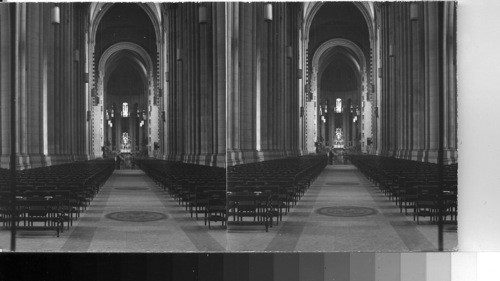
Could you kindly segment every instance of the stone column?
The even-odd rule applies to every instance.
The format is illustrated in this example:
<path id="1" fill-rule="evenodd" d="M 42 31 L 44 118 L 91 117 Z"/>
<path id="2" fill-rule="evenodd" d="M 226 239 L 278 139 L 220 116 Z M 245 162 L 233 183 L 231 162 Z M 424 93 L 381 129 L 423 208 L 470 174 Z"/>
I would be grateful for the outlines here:
<path id="1" fill-rule="evenodd" d="M 426 131 L 426 155 L 424 155 L 424 161 L 431 162 L 437 162 L 437 154 L 439 134 L 439 102 L 438 98 L 439 92 L 439 80 L 443 78 L 439 71 L 439 46 L 438 17 L 438 3 L 425 3 L 426 15 L 426 37 L 425 54 L 427 63 L 425 72 L 426 78 L 426 99 L 427 117 L 426 119 L 428 128 Z"/>
<path id="2" fill-rule="evenodd" d="M 11 138 L 10 129 L 10 95 L 12 87 L 11 82 L 11 66 L 10 59 L 15 55 L 13 50 L 11 49 L 10 30 L 11 26 L 10 25 L 11 18 L 9 5 L 19 5 L 14 3 L 2 4 L 0 8 L 0 49 L 2 50 L 0 53 L 0 74 L 0 92 L 2 93 L 0 96 L 0 105 L 2 109 L 0 112 L 0 140 L 1 144 L 0 149 L 0 167 L 7 169 L 9 168 L 10 158 L 10 136 Z"/>

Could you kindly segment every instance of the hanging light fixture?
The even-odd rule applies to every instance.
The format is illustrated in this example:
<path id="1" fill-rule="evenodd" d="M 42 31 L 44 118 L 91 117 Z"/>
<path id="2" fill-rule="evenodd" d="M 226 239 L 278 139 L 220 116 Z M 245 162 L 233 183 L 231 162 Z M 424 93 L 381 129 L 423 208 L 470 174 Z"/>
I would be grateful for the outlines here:
<path id="1" fill-rule="evenodd" d="M 80 53 L 79 49 L 75 49 L 74 52 L 74 60 L 75 62 L 79 62 L 80 60 Z"/>
<path id="2" fill-rule="evenodd" d="M 52 9 L 51 14 L 51 20 L 52 24 L 60 24 L 60 8 L 58 6 L 54 6 Z"/>
<path id="3" fill-rule="evenodd" d="M 273 19 L 273 15 L 272 4 L 269 3 L 264 5 L 264 19 L 267 21 L 272 21 Z"/>
<path id="4" fill-rule="evenodd" d="M 286 57 L 288 58 L 292 58 L 293 54 L 292 46 L 287 46 L 286 49 Z"/>
<path id="5" fill-rule="evenodd" d="M 419 16 L 419 8 L 418 3 L 411 3 L 410 6 L 410 19 L 413 21 L 417 21 Z"/>
<path id="6" fill-rule="evenodd" d="M 177 48 L 176 55 L 176 57 L 178 61 L 182 60 L 182 50 L 181 48 Z"/>
<path id="7" fill-rule="evenodd" d="M 202 4 L 200 4 L 198 11 L 199 15 L 198 16 L 199 24 L 206 24 L 207 22 L 207 9 L 206 5 Z"/>

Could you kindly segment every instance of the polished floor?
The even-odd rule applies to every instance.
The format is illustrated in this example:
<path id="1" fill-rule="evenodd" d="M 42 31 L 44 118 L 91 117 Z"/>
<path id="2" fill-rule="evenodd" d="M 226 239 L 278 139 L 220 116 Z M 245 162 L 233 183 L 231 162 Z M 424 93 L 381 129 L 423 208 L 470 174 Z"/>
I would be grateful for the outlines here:
<path id="1" fill-rule="evenodd" d="M 382 194 L 352 165 L 333 165 L 325 169 L 298 203 L 282 221 L 267 232 L 262 229 L 248 231 L 233 231 L 227 232 L 221 228 L 209 230 L 202 219 L 194 220 L 187 211 L 161 190 L 141 170 L 116 170 L 79 220 L 58 238 L 51 232 L 19 232 L 17 240 L 17 251 L 28 252 L 38 251 L 49 252 L 147 252 L 210 251 L 379 251 L 387 252 L 396 251 L 437 251 L 437 226 L 426 223 L 418 225 L 413 221 L 412 216 L 406 216 L 400 213 L 399 209 Z M 317 211 L 321 208 L 343 206 L 367 208 L 375 212 L 365 216 L 351 217 L 328 216 Z M 457 231 L 449 230 L 444 233 L 445 250 L 455 250 L 457 243 Z M 10 231 L 0 230 L 0 249 L 6 250 L 10 249 Z M 123 212 L 132 213 L 138 221 L 123 221 Z"/>
<path id="2" fill-rule="evenodd" d="M 437 226 L 426 223 L 419 225 L 414 222 L 412 217 L 401 214 L 398 207 L 379 191 L 352 165 L 328 165 L 287 217 L 276 227 L 267 233 L 263 231 L 245 232 L 233 231 L 228 236 L 228 250 L 233 251 L 366 251 L 398 252 L 413 251 L 436 251 L 438 247 L 438 239 Z M 333 217 L 317 213 L 318 209 L 328 207 L 342 207 L 340 206 L 359 207 L 372 209 L 377 212 L 372 215 L 353 217 Z M 453 250 L 457 245 L 457 232 L 452 230 L 444 232 L 444 249 Z"/>
<path id="3" fill-rule="evenodd" d="M 140 170 L 115 170 L 83 215 L 71 229 L 62 233 L 58 239 L 52 232 L 20 232 L 17 239 L 17 251 L 52 251 L 75 252 L 157 252 L 200 251 L 224 251 L 226 243 L 225 230 L 221 227 L 209 231 L 203 219 L 196 221 L 181 207 Z M 152 212 L 162 214 L 166 217 L 160 220 L 142 222 L 138 221 L 123 221 L 110 219 L 109 215 L 117 212 Z M 0 248 L 9 249 L 10 236 L 8 231 L 1 231 L 0 236 Z"/>

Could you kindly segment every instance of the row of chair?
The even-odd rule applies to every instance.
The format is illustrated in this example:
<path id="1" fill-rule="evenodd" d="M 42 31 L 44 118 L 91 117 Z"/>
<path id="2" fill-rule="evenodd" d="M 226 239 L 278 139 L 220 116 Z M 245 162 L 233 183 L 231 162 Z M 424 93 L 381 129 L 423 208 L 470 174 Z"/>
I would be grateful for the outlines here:
<path id="1" fill-rule="evenodd" d="M 0 218 L 5 228 L 9 228 L 12 224 L 12 211 L 15 210 L 16 228 L 28 230 L 56 230 L 57 237 L 64 228 L 64 223 L 67 223 L 67 228 L 73 225 L 73 221 L 77 219 L 90 203 L 101 187 L 110 176 L 114 169 L 113 161 L 95 160 L 91 161 L 85 161 L 47 167 L 17 171 L 16 176 L 16 191 L 14 204 L 12 204 L 12 194 L 9 185 L 4 184 L 0 188 Z"/>
<path id="2" fill-rule="evenodd" d="M 438 164 L 399 159 L 389 157 L 370 155 L 349 155 L 352 163 L 391 200 L 395 202 L 399 209 L 407 215 L 409 210 L 412 211 L 413 219 L 420 223 L 420 217 L 428 217 L 431 222 L 437 222 L 440 215 L 446 223 L 456 223 L 457 219 L 457 164 L 445 165 L 440 172 Z"/>
<path id="3" fill-rule="evenodd" d="M 222 168 L 206 166 L 154 159 L 136 159 L 137 165 L 165 191 L 190 213 L 191 217 L 198 219 L 201 213 L 210 230 L 212 222 L 221 222 L 222 226 L 226 227 L 226 170 Z"/>
<path id="4" fill-rule="evenodd" d="M 284 217 L 297 202 L 324 168 L 327 164 L 327 156 L 303 156 L 239 165 L 228 168 L 228 191 L 227 195 L 228 205 L 228 225 L 236 227 L 245 226 L 243 227 L 264 226 L 266 230 L 273 226 L 274 220 L 277 224 Z"/>

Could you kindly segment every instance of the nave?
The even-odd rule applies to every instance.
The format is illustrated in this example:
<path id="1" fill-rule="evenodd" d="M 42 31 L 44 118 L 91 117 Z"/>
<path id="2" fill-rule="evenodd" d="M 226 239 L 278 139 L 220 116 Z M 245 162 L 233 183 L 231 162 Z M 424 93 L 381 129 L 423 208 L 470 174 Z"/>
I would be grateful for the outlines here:
<path id="1" fill-rule="evenodd" d="M 397 252 L 416 251 L 436 251 L 438 247 L 438 231 L 436 225 L 425 222 L 418 225 L 412 218 L 401 213 L 398 207 L 361 173 L 352 164 L 346 165 L 328 165 L 309 188 L 289 214 L 284 217 L 282 222 L 272 228 L 267 232 L 259 230 L 251 231 L 231 231 L 227 237 L 229 251 L 393 251 Z M 457 232 L 453 230 L 444 231 L 444 248 L 450 250 L 457 247 Z M 332 211 L 320 211 L 326 207 L 355 207 L 345 209 L 344 213 Z M 361 208 L 375 212 L 363 214 Z"/>
<path id="2" fill-rule="evenodd" d="M 456 2 L 391 3 L 361 2 L 221 3 L 24 3 L 0 6 L 1 69 L 0 82 L 0 167 L 26 171 L 93 160 L 135 161 L 151 180 L 140 174 L 132 176 L 118 170 L 100 191 L 86 189 L 77 201 L 91 204 L 50 249 L 66 251 L 122 250 L 132 246 L 108 228 L 116 222 L 123 228 L 140 224 L 109 220 L 107 216 L 119 211 L 107 206 L 118 199 L 122 207 L 136 206 L 130 202 L 144 202 L 127 215 L 145 220 L 164 215 L 169 218 L 143 223 L 148 226 L 161 225 L 167 234 L 158 239 L 153 235 L 145 238 L 149 244 L 134 249 L 146 252 L 178 227 L 175 214 L 201 228 L 185 228 L 171 234 L 181 239 L 200 233 L 209 236 L 177 243 L 174 250 L 280 250 L 336 249 L 341 250 L 435 250 L 436 225 L 416 225 L 411 215 L 402 215 L 398 202 L 413 203 L 395 174 L 390 171 L 382 186 L 375 187 L 356 175 L 330 166 L 316 179 L 330 154 L 380 157 L 409 161 L 417 165 L 456 165 L 458 158 L 457 115 Z M 178 175 L 165 168 L 184 164 L 242 172 L 243 184 L 224 198 L 225 185 L 204 186 L 196 173 L 180 171 Z M 215 230 L 205 224 L 203 210 L 210 209 L 210 199 L 220 201 L 208 213 L 213 215 Z M 5 187 L 11 186 L 7 203 L 15 207 L 18 188 L 7 181 Z M 79 237 L 88 236 L 82 246 L 70 246 L 72 233 Z M 231 243 L 220 243 L 213 248 L 209 235 L 220 235 Z M 455 248 L 456 235 L 452 235 L 438 250 Z M 172 202 L 173 209 L 156 210 L 162 201 L 156 197 Z M 93 246 L 101 235 L 114 246 Z M 434 182 L 424 181 L 424 188 L 442 191 Z M 33 220 L 68 221 L 66 216 L 55 218 L 38 217 Z M 170 251 L 169 243 L 162 243 L 155 251 Z M 357 162 L 357 166 L 369 177 L 369 169 Z M 437 213 L 431 198 L 429 214 Z M 365 216 L 350 217 L 340 216 L 359 212 Z M 256 173 L 245 169 L 254 165 L 260 170 Z M 222 235 L 226 218 L 229 233 Z M 245 229 L 248 224 L 258 225 L 258 229 Z M 260 179 L 261 172 L 267 172 L 265 181 Z M 14 238 L 10 248 L 16 250 Z M 127 186 L 137 180 L 138 186 Z M 190 219 L 201 214 L 200 220 Z M 430 242 L 423 240 L 418 231 Z"/>
<path id="3" fill-rule="evenodd" d="M 19 232 L 17 238 L 17 251 L 24 252 L 154 252 L 190 251 L 225 251 L 225 229 L 214 227 L 210 232 L 203 219 L 197 220 L 191 218 L 190 214 L 140 170 L 115 170 L 85 211 L 73 226 L 56 237 L 52 232 L 26 231 Z M 3 229 L 0 233 L 0 249 L 9 249 L 10 231 Z"/>

